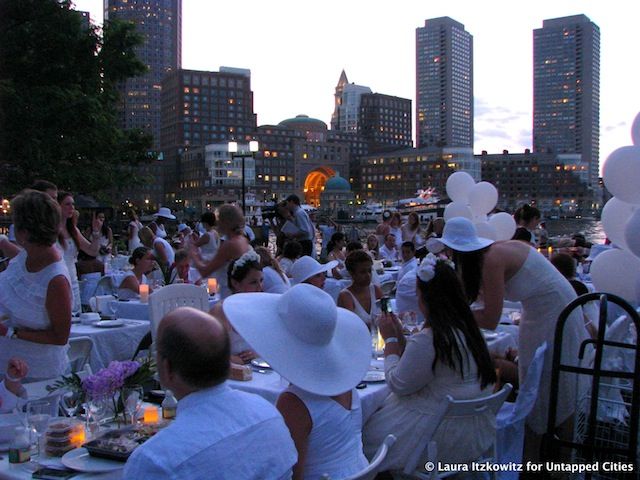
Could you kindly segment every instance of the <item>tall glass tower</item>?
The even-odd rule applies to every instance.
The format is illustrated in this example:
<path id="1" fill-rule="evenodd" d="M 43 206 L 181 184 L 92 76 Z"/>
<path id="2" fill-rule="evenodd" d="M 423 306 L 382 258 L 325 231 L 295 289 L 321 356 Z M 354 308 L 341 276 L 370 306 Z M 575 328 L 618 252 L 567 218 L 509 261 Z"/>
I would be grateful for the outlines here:
<path id="1" fill-rule="evenodd" d="M 135 23 L 136 31 L 144 37 L 143 44 L 136 49 L 137 56 L 149 69 L 145 75 L 128 79 L 121 87 L 121 126 L 126 129 L 139 128 L 151 133 L 154 139 L 154 148 L 159 151 L 160 143 L 160 129 L 161 85 L 163 77 L 168 73 L 181 68 L 181 9 L 182 0 L 104 0 L 104 21 L 115 19 Z"/>
<path id="2" fill-rule="evenodd" d="M 418 148 L 433 146 L 440 147 L 464 147 L 473 148 L 474 131 L 473 124 L 473 36 L 467 32 L 462 24 L 448 17 L 425 20 L 425 26 L 416 29 L 416 132 Z"/>
<path id="3" fill-rule="evenodd" d="M 533 148 L 535 152 L 566 153 L 579 153 L 589 169 L 589 186 L 595 189 L 598 185 L 599 167 L 599 133 L 600 69 L 600 34 L 599 27 L 583 14 L 555 19 L 544 20 L 542 28 L 533 30 L 534 53 L 533 130 Z"/>

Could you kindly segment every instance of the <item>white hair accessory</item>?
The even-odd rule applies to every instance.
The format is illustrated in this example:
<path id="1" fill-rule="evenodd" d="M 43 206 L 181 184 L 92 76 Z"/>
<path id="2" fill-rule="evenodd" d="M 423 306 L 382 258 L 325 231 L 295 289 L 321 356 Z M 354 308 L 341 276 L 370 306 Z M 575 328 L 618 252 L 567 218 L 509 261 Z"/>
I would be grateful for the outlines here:
<path id="1" fill-rule="evenodd" d="M 429 253 L 421 262 L 416 270 L 416 274 L 418 278 L 424 282 L 428 282 L 434 277 L 436 264 L 439 262 L 444 262 L 451 268 L 455 270 L 455 264 L 450 260 L 442 257 L 438 257 L 432 253 Z"/>
<path id="2" fill-rule="evenodd" d="M 232 277 L 236 272 L 238 268 L 242 268 L 248 262 L 252 262 L 260 264 L 261 259 L 259 255 L 252 248 L 246 252 L 234 262 L 231 273 Z"/>

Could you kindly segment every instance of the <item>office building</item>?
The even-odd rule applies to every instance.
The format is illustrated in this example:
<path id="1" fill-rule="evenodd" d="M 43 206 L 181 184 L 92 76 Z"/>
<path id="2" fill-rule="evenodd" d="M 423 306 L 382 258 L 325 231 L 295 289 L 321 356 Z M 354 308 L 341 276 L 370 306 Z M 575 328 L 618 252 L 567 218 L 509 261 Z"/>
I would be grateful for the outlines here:
<path id="1" fill-rule="evenodd" d="M 600 43 L 600 29 L 583 14 L 543 21 L 543 27 L 533 31 L 534 58 L 533 151 L 560 154 L 581 154 L 583 160 L 588 166 L 590 187 L 596 191 L 598 185 L 599 163 Z"/>
<path id="2" fill-rule="evenodd" d="M 416 127 L 417 147 L 464 147 L 473 148 L 474 133 L 473 122 L 473 36 L 467 32 L 462 24 L 448 17 L 425 20 L 425 26 L 416 29 Z"/>

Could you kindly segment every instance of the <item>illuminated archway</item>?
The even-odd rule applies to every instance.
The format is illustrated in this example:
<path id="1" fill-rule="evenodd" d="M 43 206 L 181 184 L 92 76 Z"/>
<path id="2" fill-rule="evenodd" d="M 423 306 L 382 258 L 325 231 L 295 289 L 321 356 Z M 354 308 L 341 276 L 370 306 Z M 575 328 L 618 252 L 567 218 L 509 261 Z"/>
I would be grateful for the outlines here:
<path id="1" fill-rule="evenodd" d="M 328 167 L 319 167 L 310 172 L 305 179 L 304 186 L 305 203 L 313 206 L 317 208 L 320 206 L 320 195 L 324 189 L 324 186 L 327 180 L 335 175 L 335 171 Z"/>

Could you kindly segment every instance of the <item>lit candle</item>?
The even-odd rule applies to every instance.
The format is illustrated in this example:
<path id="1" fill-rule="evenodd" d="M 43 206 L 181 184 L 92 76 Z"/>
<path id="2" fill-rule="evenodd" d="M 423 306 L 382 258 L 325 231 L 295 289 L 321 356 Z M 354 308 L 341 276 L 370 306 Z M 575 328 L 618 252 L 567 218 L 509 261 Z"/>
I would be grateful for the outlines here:
<path id="1" fill-rule="evenodd" d="M 552 254 L 553 250 L 552 246 L 549 246 L 547 250 L 549 258 Z"/>
<path id="2" fill-rule="evenodd" d="M 377 351 L 383 351 L 385 344 L 383 337 L 381 335 L 379 329 L 378 332 Z"/>
<path id="3" fill-rule="evenodd" d="M 213 295 L 217 293 L 217 279 L 215 278 L 210 278 L 207 280 L 208 294 Z"/>
<path id="4" fill-rule="evenodd" d="M 143 284 L 139 286 L 140 301 L 143 303 L 147 303 L 149 298 L 149 286 L 144 284 Z"/>
<path id="5" fill-rule="evenodd" d="M 541 253 L 542 250 L 541 247 L 538 247 L 537 250 L 538 253 Z"/>
<path id="6" fill-rule="evenodd" d="M 148 406 L 144 409 L 144 413 L 143 422 L 146 424 L 157 423 L 159 420 L 159 415 L 158 408 L 154 406 Z"/>
<path id="7" fill-rule="evenodd" d="M 70 438 L 70 442 L 74 447 L 78 448 L 82 446 L 85 442 L 86 438 L 85 428 L 82 423 L 78 423 L 73 427 Z"/>

